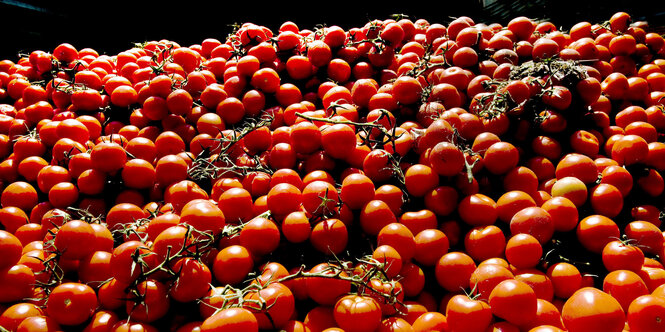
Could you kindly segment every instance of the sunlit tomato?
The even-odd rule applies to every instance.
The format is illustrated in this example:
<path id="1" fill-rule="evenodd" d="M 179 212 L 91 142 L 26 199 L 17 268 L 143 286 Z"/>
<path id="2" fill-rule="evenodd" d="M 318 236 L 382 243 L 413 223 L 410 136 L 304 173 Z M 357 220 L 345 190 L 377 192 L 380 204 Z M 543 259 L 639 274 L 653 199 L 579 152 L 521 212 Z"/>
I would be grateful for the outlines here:
<path id="1" fill-rule="evenodd" d="M 382 315 L 380 305 L 371 297 L 356 295 L 347 295 L 338 300 L 334 307 L 334 318 L 338 325 L 346 331 L 364 331 L 375 330 L 380 324 Z"/>
<path id="2" fill-rule="evenodd" d="M 295 299 L 290 289 L 280 282 L 271 282 L 266 287 L 254 292 L 249 292 L 244 298 L 246 301 L 243 306 L 253 312 L 261 329 L 282 328 L 289 320 L 292 316 L 295 310 Z"/>
<path id="3" fill-rule="evenodd" d="M 312 273 L 320 273 L 326 275 L 339 275 L 340 278 L 334 278 L 317 276 L 307 277 L 306 282 L 307 291 L 310 297 L 316 302 L 322 305 L 334 305 L 337 301 L 340 298 L 350 291 L 351 283 L 343 278 L 347 278 L 349 276 L 344 272 L 339 270 L 339 267 L 326 263 L 321 263 L 313 267 L 309 272 Z"/>
<path id="4" fill-rule="evenodd" d="M 528 324 L 536 319 L 537 311 L 537 298 L 533 289 L 525 283 L 515 279 L 508 279 L 499 283 L 491 292 L 489 296 L 489 304 L 494 315 L 514 324 L 519 326 Z"/>
<path id="5" fill-rule="evenodd" d="M 647 331 L 658 330 L 662 328 L 662 323 L 660 317 L 665 309 L 665 301 L 661 297 L 650 295 L 642 295 L 632 301 L 626 312 L 626 318 L 627 324 L 631 331 Z"/>
<path id="6" fill-rule="evenodd" d="M 446 307 L 445 312 L 449 328 L 455 331 L 466 331 L 470 332 L 477 331 L 486 331 L 492 320 L 492 312 L 489 306 L 486 302 L 470 298 L 465 295 L 454 295 L 449 301 Z"/>
<path id="7" fill-rule="evenodd" d="M 97 296 L 92 288 L 86 285 L 78 283 L 64 283 L 55 287 L 50 294 L 46 310 L 49 316 L 62 325 L 77 325 L 82 323 L 89 319 L 97 308 Z"/>
<path id="8" fill-rule="evenodd" d="M 257 332 L 259 329 L 257 320 L 254 314 L 249 309 L 234 307 L 218 311 L 213 315 L 204 320 L 201 326 L 201 331 L 213 332 L 214 331 L 228 331 L 233 332 L 250 331 Z"/>
<path id="9" fill-rule="evenodd" d="M 449 291 L 456 291 L 462 288 L 467 288 L 469 285 L 470 276 L 476 270 L 476 264 L 470 256 L 463 252 L 450 252 L 443 255 L 436 264 L 435 269 L 435 273 L 437 281 L 443 288 Z"/>
<path id="10" fill-rule="evenodd" d="M 609 294 L 619 302 L 624 312 L 626 312 L 631 302 L 639 296 L 649 294 L 649 291 L 645 283 L 637 273 L 627 270 L 615 270 L 607 274 L 603 280 L 603 291 Z"/>
<path id="11" fill-rule="evenodd" d="M 467 196 L 461 200 L 458 206 L 458 211 L 462 220 L 466 223 L 473 226 L 480 226 L 493 224 L 498 219 L 497 204 L 490 196 L 479 193 Z"/>
<path id="12" fill-rule="evenodd" d="M 608 294 L 598 289 L 591 287 L 584 287 L 575 292 L 564 304 L 561 312 L 564 325 L 570 332 L 579 331 L 587 331 L 600 328 L 606 331 L 622 331 L 625 323 L 625 314 L 618 301 Z"/>

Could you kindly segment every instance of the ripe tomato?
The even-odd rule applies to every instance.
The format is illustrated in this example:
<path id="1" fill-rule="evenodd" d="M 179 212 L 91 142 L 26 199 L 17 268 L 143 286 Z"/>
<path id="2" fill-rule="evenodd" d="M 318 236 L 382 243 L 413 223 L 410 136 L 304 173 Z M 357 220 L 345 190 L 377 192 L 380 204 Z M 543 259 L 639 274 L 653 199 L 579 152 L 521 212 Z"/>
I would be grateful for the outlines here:
<path id="1" fill-rule="evenodd" d="M 375 187 L 373 182 L 370 178 L 363 174 L 358 173 L 354 173 L 345 177 L 342 182 L 340 193 L 340 197 L 343 203 L 352 209 L 359 209 L 366 205 L 367 202 L 371 201 L 375 194 Z"/>
<path id="2" fill-rule="evenodd" d="M 649 331 L 661 329 L 662 324 L 659 318 L 665 308 L 665 301 L 659 297 L 651 295 L 642 295 L 632 301 L 626 313 L 626 322 L 631 331 Z"/>
<path id="3" fill-rule="evenodd" d="M 22 254 L 23 247 L 20 240 L 13 234 L 4 230 L 0 230 L 0 247 L 2 250 L 3 254 L 0 258 L 0 269 L 4 269 L 12 266 L 16 264 L 19 260 Z"/>
<path id="4" fill-rule="evenodd" d="M 212 332 L 222 331 L 237 332 L 245 331 L 252 332 L 259 332 L 258 322 L 254 314 L 249 310 L 244 308 L 232 307 L 217 312 L 213 315 L 205 319 L 201 325 L 201 331 Z"/>
<path id="5" fill-rule="evenodd" d="M 483 261 L 487 259 L 502 256 L 506 245 L 506 238 L 501 229 L 494 225 L 492 225 L 475 227 L 467 232 L 464 239 L 464 246 L 466 253 L 470 255 L 475 261 Z"/>
<path id="6" fill-rule="evenodd" d="M 523 326 L 528 324 L 535 320 L 537 315 L 537 299 L 534 291 L 530 286 L 525 283 L 515 279 L 508 279 L 501 282 L 493 288 L 489 296 L 489 304 L 494 315 L 518 326 Z"/>
<path id="7" fill-rule="evenodd" d="M 268 254 L 277 249 L 280 243 L 280 233 L 276 224 L 271 220 L 261 217 L 256 217 L 251 220 L 244 226 L 240 232 L 239 237 L 240 244 L 248 250 L 253 255 L 260 256 Z"/>
<path id="8" fill-rule="evenodd" d="M 644 282 L 637 273 L 627 270 L 615 270 L 606 275 L 603 281 L 603 291 L 609 294 L 619 302 L 624 312 L 626 313 L 631 302 L 640 296 L 649 294 L 649 290 Z"/>
<path id="9" fill-rule="evenodd" d="M 505 256 L 509 263 L 519 269 L 531 268 L 536 266 L 540 260 L 543 252 L 542 246 L 539 240 L 532 235 L 527 233 L 519 233 L 512 236 L 507 242 L 505 248 Z"/>
<path id="10" fill-rule="evenodd" d="M 45 312 L 58 323 L 62 325 L 78 325 L 88 320 L 93 314 L 97 307 L 97 296 L 94 290 L 90 287 L 84 284 L 76 283 L 64 283 L 57 286 L 51 291 Z"/>
<path id="11" fill-rule="evenodd" d="M 338 275 L 342 278 L 334 278 L 319 276 L 315 276 L 307 277 L 305 283 L 310 298 L 320 305 L 332 305 L 336 303 L 339 298 L 350 291 L 351 287 L 351 283 L 343 279 L 349 276 L 343 271 L 339 271 L 339 267 L 326 263 L 320 263 L 309 270 L 310 273 L 328 275 Z"/>
<path id="12" fill-rule="evenodd" d="M 577 237 L 581 244 L 588 250 L 595 253 L 601 253 L 604 247 L 612 240 L 620 237 L 620 232 L 616 223 L 611 219 L 601 215 L 589 215 L 581 220 L 578 225 L 576 231 Z"/>
<path id="13" fill-rule="evenodd" d="M 470 298 L 468 296 L 459 294 L 451 297 L 446 307 L 445 312 L 449 328 L 455 331 L 465 331 L 472 332 L 476 331 L 480 332 L 486 330 L 492 321 L 492 312 L 490 307 L 486 302 Z"/>
<path id="14" fill-rule="evenodd" d="M 476 264 L 470 256 L 463 252 L 450 252 L 443 255 L 436 264 L 435 269 L 435 274 L 437 282 L 445 289 L 452 292 L 461 289 L 468 289 L 470 277 L 477 267 Z"/>
<path id="15" fill-rule="evenodd" d="M 96 239 L 94 230 L 92 226 L 86 222 L 79 220 L 71 220 L 62 225 L 58 230 L 55 237 L 54 245 L 57 250 L 62 253 L 62 257 L 74 259 L 80 259 L 92 253 L 94 246 L 93 244 Z"/>
<path id="16" fill-rule="evenodd" d="M 379 304 L 371 297 L 356 295 L 348 295 L 339 299 L 334 306 L 334 319 L 340 327 L 346 331 L 364 331 L 375 330 L 381 322 L 382 314 Z"/>
<path id="17" fill-rule="evenodd" d="M 491 197 L 480 193 L 467 196 L 461 200 L 457 208 L 461 219 L 466 223 L 473 226 L 480 226 L 493 224 L 498 219 L 497 204 Z"/>
<path id="18" fill-rule="evenodd" d="M 623 270 L 627 270 L 635 272 L 639 271 L 641 269 L 644 262 L 644 252 L 639 246 L 633 245 L 628 242 L 624 242 L 619 240 L 615 240 L 606 244 L 602 252 L 602 260 L 605 267 L 608 271 Z"/>
<path id="19" fill-rule="evenodd" d="M 280 282 L 271 282 L 266 287 L 254 292 L 250 292 L 245 296 L 243 306 L 251 311 L 256 318 L 260 329 L 282 328 L 291 318 L 295 310 L 295 299 L 290 289 Z"/>
<path id="20" fill-rule="evenodd" d="M 606 331 L 622 331 L 625 323 L 625 315 L 619 303 L 610 295 L 598 289 L 591 287 L 584 287 L 575 292 L 564 304 L 562 310 L 562 318 L 565 326 L 570 332 L 579 331 L 588 331 L 594 329 L 602 329 Z"/>

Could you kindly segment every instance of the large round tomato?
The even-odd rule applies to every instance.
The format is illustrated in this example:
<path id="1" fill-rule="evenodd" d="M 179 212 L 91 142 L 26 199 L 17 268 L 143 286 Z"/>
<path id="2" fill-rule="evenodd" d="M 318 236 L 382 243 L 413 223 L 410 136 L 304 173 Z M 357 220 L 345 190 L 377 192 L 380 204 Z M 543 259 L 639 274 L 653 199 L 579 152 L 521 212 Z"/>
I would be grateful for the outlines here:
<path id="1" fill-rule="evenodd" d="M 93 314 L 97 307 L 97 296 L 95 292 L 91 287 L 84 284 L 76 283 L 64 283 L 57 286 L 51 291 L 47 304 L 46 311 L 48 315 L 61 325 L 77 325 L 82 323 L 89 319 Z"/>
<path id="2" fill-rule="evenodd" d="M 223 332 L 221 331 L 238 332 L 258 332 L 259 329 L 257 320 L 252 312 L 244 308 L 233 307 L 219 311 L 213 315 L 204 320 L 200 327 L 202 332 Z"/>
<path id="3" fill-rule="evenodd" d="M 562 318 L 565 326 L 570 332 L 595 330 L 612 331 L 623 331 L 625 320 L 625 314 L 618 301 L 608 294 L 598 289 L 591 287 L 584 287 L 575 292 L 571 297 L 567 299 L 562 308 Z"/>
<path id="4" fill-rule="evenodd" d="M 375 330 L 379 325 L 381 321 L 382 315 L 381 309 L 378 303 L 371 297 L 356 295 L 348 295 L 339 299 L 334 306 L 334 316 L 335 320 L 340 327 L 346 331 L 366 331 Z"/>

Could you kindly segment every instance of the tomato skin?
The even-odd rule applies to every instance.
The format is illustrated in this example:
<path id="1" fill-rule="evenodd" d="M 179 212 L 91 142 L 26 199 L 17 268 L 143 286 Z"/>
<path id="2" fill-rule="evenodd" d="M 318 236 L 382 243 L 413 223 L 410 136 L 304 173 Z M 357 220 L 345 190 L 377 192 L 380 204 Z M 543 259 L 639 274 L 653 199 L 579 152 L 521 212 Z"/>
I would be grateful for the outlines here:
<path id="1" fill-rule="evenodd" d="M 27 318 L 20 322 L 16 328 L 16 332 L 39 332 L 41 331 L 45 332 L 60 331 L 62 330 L 61 326 L 48 316 L 32 316 Z"/>
<path id="2" fill-rule="evenodd" d="M 494 315 L 504 319 L 516 325 L 521 326 L 527 325 L 536 319 L 537 309 L 537 298 L 533 289 L 527 284 L 515 279 L 508 279 L 499 283 L 491 292 L 489 296 L 489 304 Z"/>
<path id="3" fill-rule="evenodd" d="M 486 226 L 473 227 L 465 236 L 464 242 L 466 252 L 476 261 L 483 261 L 490 258 L 502 256 L 506 243 L 506 238 L 500 228 L 494 225 L 490 225 Z"/>
<path id="4" fill-rule="evenodd" d="M 470 256 L 463 252 L 449 252 L 442 256 L 436 264 L 435 269 L 435 273 L 437 281 L 443 288 L 449 291 L 456 291 L 462 288 L 468 288 L 470 277 L 477 267 L 476 264 Z"/>
<path id="5" fill-rule="evenodd" d="M 80 259 L 90 254 L 93 248 L 92 244 L 95 239 L 94 230 L 91 225 L 80 220 L 72 220 L 61 226 L 56 235 L 54 243 L 55 247 L 61 252 L 63 253 L 63 257 L 76 259 Z"/>
<path id="6" fill-rule="evenodd" d="M 331 219 L 326 219 L 319 222 L 312 227 L 309 239 L 313 247 L 318 251 L 326 255 L 335 255 L 344 251 L 347 246 L 349 236 L 347 226 L 340 219 L 330 218 Z"/>
<path id="7" fill-rule="evenodd" d="M 562 310 L 562 318 L 565 326 L 570 332 L 583 331 L 588 331 L 596 329 L 601 329 L 604 331 L 622 331 L 625 323 L 625 314 L 618 301 L 606 293 L 598 289 L 591 287 L 584 287 L 575 292 L 564 304 Z"/>
<path id="8" fill-rule="evenodd" d="M 505 249 L 505 256 L 509 263 L 517 268 L 522 269 L 535 267 L 540 260 L 543 252 L 542 246 L 538 239 L 527 233 L 519 233 L 514 235 L 507 241 Z"/>
<path id="9" fill-rule="evenodd" d="M 608 271 L 623 270 L 627 270 L 637 272 L 642 268 L 644 260 L 644 252 L 639 246 L 635 246 L 618 240 L 614 240 L 606 244 L 602 252 L 602 260 L 605 267 Z"/>
<path id="10" fill-rule="evenodd" d="M 615 222 L 611 219 L 601 215 L 590 215 L 580 221 L 577 227 L 576 232 L 578 239 L 583 246 L 588 250 L 595 253 L 601 253 L 606 244 L 616 238 L 620 238 L 620 231 Z"/>
<path id="11" fill-rule="evenodd" d="M 208 292 L 212 278 L 212 274 L 208 266 L 200 261 L 190 257 L 186 257 L 176 262 L 173 269 L 179 272 L 177 279 L 171 286 L 169 293 L 170 298 L 180 302 L 190 302 L 202 298 Z"/>
<path id="12" fill-rule="evenodd" d="M 35 282 L 36 281 L 35 276 L 31 269 L 27 266 L 20 263 L 0 270 L 0 303 L 6 303 L 18 301 L 29 297 L 33 294 Z"/>
<path id="13" fill-rule="evenodd" d="M 472 299 L 464 295 L 454 295 L 449 301 L 446 307 L 445 312 L 449 327 L 451 331 L 475 332 L 476 331 L 481 332 L 486 330 L 492 321 L 492 312 L 489 305 L 486 302 Z"/>
<path id="14" fill-rule="evenodd" d="M 13 234 L 4 230 L 0 230 L 0 249 L 3 254 L 0 258 L 0 269 L 4 269 L 8 267 L 12 266 L 18 262 L 21 256 L 23 247 L 20 240 Z"/>
<path id="15" fill-rule="evenodd" d="M 334 305 L 338 299 L 351 290 L 351 283 L 348 281 L 334 278 L 318 277 L 307 277 L 305 283 L 306 281 L 307 294 L 316 302 L 321 305 Z M 326 263 L 320 263 L 313 267 L 310 271 L 311 272 L 337 275 L 339 267 Z M 349 275 L 342 271 L 339 275 L 346 277 Z"/>
<path id="16" fill-rule="evenodd" d="M 652 331 L 656 331 L 663 328 L 662 316 L 665 312 L 665 299 L 652 295 L 641 295 L 632 301 L 626 312 L 626 320 L 630 331 L 641 332 Z"/>
<path id="17" fill-rule="evenodd" d="M 64 283 L 59 285 L 54 288 L 49 296 L 46 309 L 48 315 L 61 325 L 78 325 L 89 319 L 93 314 L 97 306 L 97 296 L 94 290 L 90 287 L 84 284 L 76 283 Z"/>
<path id="18" fill-rule="evenodd" d="M 374 330 L 380 325 L 382 315 L 380 306 L 373 298 L 359 295 L 348 295 L 339 299 L 334 306 L 334 316 L 335 320 L 340 327 L 346 331 L 370 331 Z"/>
<path id="19" fill-rule="evenodd" d="M 290 289 L 280 282 L 271 282 L 264 288 L 256 292 L 251 292 L 245 296 L 246 300 L 258 301 L 258 303 L 248 302 L 244 302 L 244 307 L 250 310 L 256 318 L 260 329 L 279 329 L 283 327 L 292 316 L 295 310 L 295 299 Z"/>
<path id="20" fill-rule="evenodd" d="M 245 227 L 241 231 L 239 236 L 240 244 L 243 246 L 253 255 L 260 256 L 268 254 L 277 249 L 280 243 L 280 233 L 276 224 L 271 220 L 261 217 L 256 217 L 248 222 Z"/>
<path id="21" fill-rule="evenodd" d="M 462 220 L 466 223 L 473 226 L 485 226 L 494 224 L 498 217 L 497 206 L 496 202 L 490 197 L 480 193 L 467 196 L 461 200 L 458 206 L 458 211 Z"/>
<path id="22" fill-rule="evenodd" d="M 615 270 L 606 275 L 603 281 L 603 291 L 609 294 L 619 302 L 624 312 L 626 312 L 631 302 L 639 296 L 650 294 L 647 286 L 641 278 L 636 272 L 625 270 Z"/>
<path id="23" fill-rule="evenodd" d="M 136 286 L 136 294 L 141 301 L 136 303 L 132 299 L 131 294 L 125 306 L 125 312 L 129 315 L 130 313 L 134 320 L 146 323 L 151 323 L 163 317 L 167 312 L 170 306 L 170 302 L 168 296 L 168 291 L 167 286 L 163 283 L 154 279 L 148 279 L 141 282 Z"/>
<path id="24" fill-rule="evenodd" d="M 218 312 L 204 320 L 201 326 L 201 332 L 220 332 L 224 331 L 235 332 L 241 332 L 245 331 L 250 332 L 258 332 L 259 328 L 257 320 L 252 312 L 244 308 L 228 308 Z"/>

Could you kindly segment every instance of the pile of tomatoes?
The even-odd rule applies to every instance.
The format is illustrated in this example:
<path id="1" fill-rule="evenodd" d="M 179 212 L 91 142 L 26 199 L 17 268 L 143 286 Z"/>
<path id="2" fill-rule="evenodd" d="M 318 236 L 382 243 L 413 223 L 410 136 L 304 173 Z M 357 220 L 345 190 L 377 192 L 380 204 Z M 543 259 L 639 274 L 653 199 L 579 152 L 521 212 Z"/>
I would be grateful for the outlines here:
<path id="1" fill-rule="evenodd" d="M 444 24 L 401 17 L 370 21 L 359 27 L 321 26 L 311 30 L 286 21 L 276 30 L 252 22 L 239 25 L 224 39 L 209 38 L 188 47 L 169 40 L 148 41 L 111 56 L 64 42 L 49 51 L 37 50 L 0 63 L 0 322 L 3 331 L 454 331 L 604 331 L 656 331 L 665 330 L 665 284 L 663 218 L 665 155 L 665 39 L 643 22 L 633 22 L 629 14 L 620 11 L 604 22 L 579 22 L 565 31 L 551 22 L 517 17 L 504 24 L 481 24 L 463 16 Z"/>

